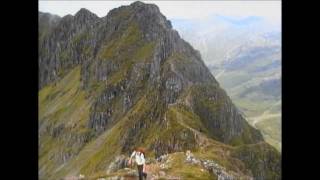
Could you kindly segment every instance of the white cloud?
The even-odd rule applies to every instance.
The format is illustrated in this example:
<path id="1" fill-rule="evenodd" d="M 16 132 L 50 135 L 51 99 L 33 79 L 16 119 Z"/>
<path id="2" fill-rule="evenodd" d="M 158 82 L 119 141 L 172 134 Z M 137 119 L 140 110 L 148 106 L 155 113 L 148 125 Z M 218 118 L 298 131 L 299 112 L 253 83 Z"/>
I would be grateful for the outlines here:
<path id="1" fill-rule="evenodd" d="M 270 22 L 274 24 L 281 24 L 281 1 L 144 1 L 144 2 L 157 4 L 164 15 L 169 19 L 175 18 L 190 19 L 195 19 L 204 18 L 210 15 L 217 14 L 227 16 L 232 16 L 241 18 L 248 16 L 260 16 L 264 18 Z M 62 16 L 69 14 L 74 14 L 81 8 L 86 8 L 98 15 L 100 17 L 107 15 L 108 11 L 119 6 L 131 4 L 134 1 L 39 1 L 39 10 L 44 12 L 48 12 Z"/>

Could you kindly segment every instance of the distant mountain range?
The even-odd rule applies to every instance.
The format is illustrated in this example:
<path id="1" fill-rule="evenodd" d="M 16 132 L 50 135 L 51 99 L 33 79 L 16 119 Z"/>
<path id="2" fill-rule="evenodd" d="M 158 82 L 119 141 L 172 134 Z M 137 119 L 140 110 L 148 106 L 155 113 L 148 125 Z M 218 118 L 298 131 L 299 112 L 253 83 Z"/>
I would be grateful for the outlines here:
<path id="1" fill-rule="evenodd" d="M 267 141 L 281 151 L 281 31 L 280 26 L 269 25 L 262 17 L 255 17 L 255 16 L 237 19 L 233 17 L 228 17 L 215 15 L 199 21 L 177 19 L 172 21 L 174 27 L 180 32 L 181 36 L 192 44 L 195 48 L 199 50 L 206 64 L 222 86 L 228 93 L 234 102 L 247 118 L 250 123 L 261 130 Z"/>

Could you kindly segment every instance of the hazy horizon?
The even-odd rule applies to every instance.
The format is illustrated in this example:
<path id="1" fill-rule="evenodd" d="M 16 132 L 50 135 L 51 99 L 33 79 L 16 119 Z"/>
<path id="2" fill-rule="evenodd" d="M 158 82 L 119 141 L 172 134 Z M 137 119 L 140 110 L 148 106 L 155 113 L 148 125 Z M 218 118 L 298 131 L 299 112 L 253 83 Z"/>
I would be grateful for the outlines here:
<path id="1" fill-rule="evenodd" d="M 213 16 L 217 16 L 226 17 L 235 22 L 238 20 L 242 22 L 245 19 L 260 18 L 272 26 L 279 27 L 281 26 L 281 1 L 200 1 L 202 2 L 188 1 L 142 1 L 142 2 L 155 4 L 159 7 L 161 12 L 170 20 L 181 19 L 195 20 L 200 21 Z M 136 1 L 39 1 L 39 11 L 58 15 L 58 16 L 62 17 L 69 14 L 73 15 L 82 8 L 85 8 L 100 17 L 106 16 L 110 10 L 124 5 L 128 5 Z"/>

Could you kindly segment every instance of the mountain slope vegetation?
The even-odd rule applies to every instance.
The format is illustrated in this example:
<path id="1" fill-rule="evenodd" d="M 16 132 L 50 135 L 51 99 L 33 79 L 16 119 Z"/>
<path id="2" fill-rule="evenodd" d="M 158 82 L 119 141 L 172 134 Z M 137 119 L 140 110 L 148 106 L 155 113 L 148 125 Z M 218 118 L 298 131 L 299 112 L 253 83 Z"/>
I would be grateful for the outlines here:
<path id="1" fill-rule="evenodd" d="M 215 161 L 238 176 L 280 179 L 280 154 L 263 141 L 262 133 L 249 125 L 202 61 L 200 53 L 180 37 L 171 24 L 161 13 L 157 5 L 135 2 L 128 6 L 124 6 L 111 10 L 106 17 L 100 18 L 86 9 L 82 9 L 74 16 L 68 15 L 59 19 L 53 25 L 44 24 L 40 26 L 47 30 L 39 41 L 39 179 L 60 179 L 82 174 L 89 178 L 108 177 L 125 172 L 124 161 L 136 146 L 146 147 L 149 160 L 154 160 L 166 154 L 177 161 L 167 173 L 181 177 L 202 177 L 211 178 L 219 176 L 210 171 L 200 174 L 185 174 L 190 170 L 201 167 L 190 165 L 182 166 L 183 152 L 190 150 L 197 156 Z M 259 165 L 272 158 L 272 164 L 261 165 L 258 170 L 250 163 L 254 162 Z M 247 153 L 257 153 L 250 162 L 246 161 Z M 39 18 L 44 15 L 39 11 Z M 251 145 L 250 148 L 239 148 Z M 179 166 L 184 167 L 178 172 Z M 264 148 L 259 148 L 262 143 Z"/>

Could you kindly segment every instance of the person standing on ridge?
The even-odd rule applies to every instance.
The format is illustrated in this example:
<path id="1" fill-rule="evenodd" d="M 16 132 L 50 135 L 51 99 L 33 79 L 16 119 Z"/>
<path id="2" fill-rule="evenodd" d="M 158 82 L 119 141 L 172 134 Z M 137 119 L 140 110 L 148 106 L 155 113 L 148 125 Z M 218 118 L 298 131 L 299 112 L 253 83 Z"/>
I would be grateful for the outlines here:
<path id="1" fill-rule="evenodd" d="M 143 149 L 141 148 L 136 148 L 131 155 L 128 163 L 129 166 L 132 162 L 132 158 L 135 157 L 135 163 L 136 161 L 139 176 L 139 180 L 143 180 L 143 176 L 146 180 L 147 175 L 146 171 L 144 170 L 146 170 L 145 157 L 145 153 Z"/>

